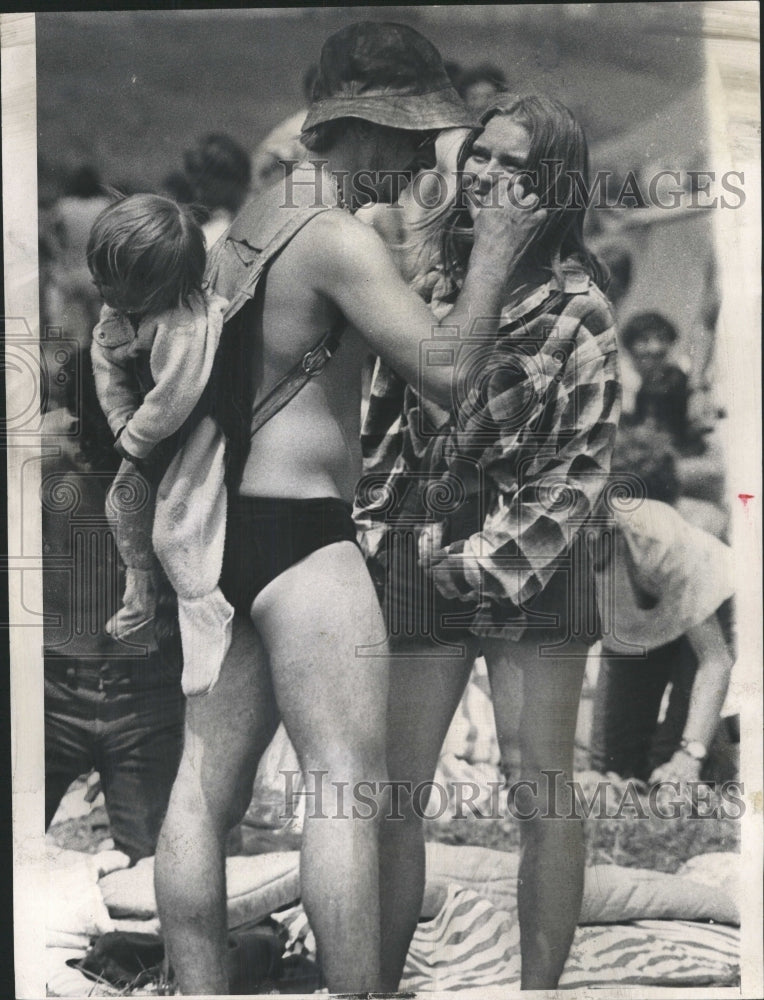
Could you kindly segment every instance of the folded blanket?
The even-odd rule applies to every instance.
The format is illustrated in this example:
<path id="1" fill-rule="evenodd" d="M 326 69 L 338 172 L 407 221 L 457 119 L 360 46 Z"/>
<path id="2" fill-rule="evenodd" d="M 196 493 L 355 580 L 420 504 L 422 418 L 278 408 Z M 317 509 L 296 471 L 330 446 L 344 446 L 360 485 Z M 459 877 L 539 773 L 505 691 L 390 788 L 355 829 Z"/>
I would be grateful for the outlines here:
<path id="1" fill-rule="evenodd" d="M 728 925 L 739 921 L 736 903 L 724 886 L 733 883 L 740 856 L 718 854 L 693 858 L 677 876 L 646 870 L 599 865 L 586 869 L 583 914 L 560 985 L 565 987 L 618 984 L 689 986 L 734 986 L 739 980 L 739 931 Z M 431 843 L 427 845 L 428 878 L 422 918 L 411 946 L 402 990 L 485 990 L 518 986 L 520 970 L 519 935 L 516 895 L 518 855 L 482 848 Z M 300 904 L 284 909 L 299 898 L 299 854 L 293 851 L 227 859 L 229 927 L 234 928 L 274 913 L 290 933 L 287 954 L 315 956 L 315 940 Z M 111 929 L 157 930 L 152 859 L 143 859 L 136 866 L 104 875 L 99 882 Z M 83 936 L 99 929 L 88 917 L 81 929 Z M 64 969 L 50 972 L 63 988 Z"/>
<path id="2" fill-rule="evenodd" d="M 299 899 L 299 852 L 291 851 L 249 856 L 231 857 L 226 860 L 226 874 L 228 890 L 228 921 L 231 928 L 262 919 L 281 907 Z M 132 868 L 116 872 L 101 879 L 100 886 L 106 906 L 111 917 L 149 920 L 156 917 L 157 910 L 154 889 L 154 858 L 144 858 Z"/>
<path id="3" fill-rule="evenodd" d="M 627 868 L 614 865 L 598 865 L 587 868 L 580 924 L 603 924 L 643 919 L 712 921 L 733 925 L 740 923 L 736 898 L 724 887 L 732 883 L 739 855 L 709 855 L 718 874 L 724 865 L 724 878 L 706 883 L 702 882 L 703 855 L 690 861 L 681 874 L 672 875 L 647 869 Z M 427 884 L 421 916 L 432 919 L 444 905 L 451 885 L 468 888 L 506 913 L 515 914 L 519 855 L 480 847 L 427 843 Z M 227 858 L 229 927 L 262 918 L 299 898 L 299 854 L 295 851 L 282 851 L 265 854 Z M 151 857 L 126 870 L 116 871 L 101 878 L 100 889 L 110 917 L 145 921 L 157 917 Z"/>
<path id="4" fill-rule="evenodd" d="M 712 920 L 722 924 L 739 925 L 740 917 L 734 885 L 740 855 L 728 853 L 697 856 L 687 863 L 680 873 L 673 875 L 648 869 L 628 868 L 615 865 L 594 865 L 586 869 L 582 909 L 579 924 L 604 924 L 644 919 L 665 920 Z M 499 909 L 514 914 L 517 904 L 517 874 L 520 857 L 516 854 L 479 847 L 427 843 L 427 882 L 422 915 L 433 917 L 444 904 L 449 884 L 456 884 L 469 888 L 493 903 Z M 706 857 L 713 874 L 706 882 L 702 873 Z"/>
<path id="5" fill-rule="evenodd" d="M 131 863 L 126 855 L 118 851 L 106 851 L 94 854 L 48 847 L 48 875 L 49 889 L 47 902 L 46 943 L 49 947 L 74 948 L 87 947 L 90 938 L 113 930 L 113 923 L 99 886 L 99 877 L 126 867 Z"/>

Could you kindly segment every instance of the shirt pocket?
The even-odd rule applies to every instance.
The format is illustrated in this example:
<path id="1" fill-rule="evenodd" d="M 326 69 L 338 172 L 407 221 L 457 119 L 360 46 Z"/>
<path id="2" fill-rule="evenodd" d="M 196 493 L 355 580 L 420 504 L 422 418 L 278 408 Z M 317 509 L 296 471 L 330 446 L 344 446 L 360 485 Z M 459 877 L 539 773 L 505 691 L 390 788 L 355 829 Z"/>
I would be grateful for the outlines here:
<path id="1" fill-rule="evenodd" d="M 121 317 L 114 316 L 102 320 L 97 326 L 94 336 L 99 346 L 109 350 L 114 350 L 130 344 L 136 339 L 136 335 L 129 322 Z"/>

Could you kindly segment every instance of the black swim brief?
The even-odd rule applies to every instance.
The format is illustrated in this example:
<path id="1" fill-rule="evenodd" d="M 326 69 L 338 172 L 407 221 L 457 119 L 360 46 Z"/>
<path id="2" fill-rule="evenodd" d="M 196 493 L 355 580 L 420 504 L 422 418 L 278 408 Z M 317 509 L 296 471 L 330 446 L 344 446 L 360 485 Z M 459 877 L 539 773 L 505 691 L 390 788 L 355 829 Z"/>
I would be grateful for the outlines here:
<path id="1" fill-rule="evenodd" d="M 237 496 L 229 498 L 227 517 L 225 549 L 220 584 L 223 594 L 237 611 L 249 615 L 252 603 L 263 588 L 287 569 L 320 548 L 341 541 L 357 543 L 351 505 L 337 498 L 329 497 L 302 499 Z"/>

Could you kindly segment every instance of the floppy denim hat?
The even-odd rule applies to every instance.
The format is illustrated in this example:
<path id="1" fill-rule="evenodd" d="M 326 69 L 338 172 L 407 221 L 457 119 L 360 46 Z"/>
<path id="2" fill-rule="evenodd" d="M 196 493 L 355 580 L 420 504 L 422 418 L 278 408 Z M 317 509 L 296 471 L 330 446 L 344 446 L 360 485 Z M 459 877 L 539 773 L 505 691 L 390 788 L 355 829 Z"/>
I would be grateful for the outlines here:
<path id="1" fill-rule="evenodd" d="M 345 117 L 359 118 L 393 128 L 420 131 L 461 126 L 474 128 L 477 124 L 451 83 L 437 49 L 412 27 L 391 22 L 358 22 L 339 30 L 328 38 L 321 52 L 319 72 L 313 91 L 313 100 L 303 126 L 304 132 L 321 123 Z"/>

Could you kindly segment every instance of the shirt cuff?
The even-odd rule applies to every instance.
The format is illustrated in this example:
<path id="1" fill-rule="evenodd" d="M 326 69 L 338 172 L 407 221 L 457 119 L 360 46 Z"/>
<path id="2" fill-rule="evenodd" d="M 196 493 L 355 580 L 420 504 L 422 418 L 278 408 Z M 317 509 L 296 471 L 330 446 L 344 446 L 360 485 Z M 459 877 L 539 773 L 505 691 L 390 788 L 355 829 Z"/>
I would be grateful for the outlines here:
<path id="1" fill-rule="evenodd" d="M 142 440 L 131 432 L 130 424 L 128 423 L 124 428 L 119 437 L 119 442 L 122 447 L 128 454 L 138 459 L 146 458 L 152 451 L 155 443 Z"/>
<path id="2" fill-rule="evenodd" d="M 107 416 L 107 421 L 112 432 L 115 438 L 119 436 L 135 412 L 134 408 L 121 408 L 109 412 Z"/>

